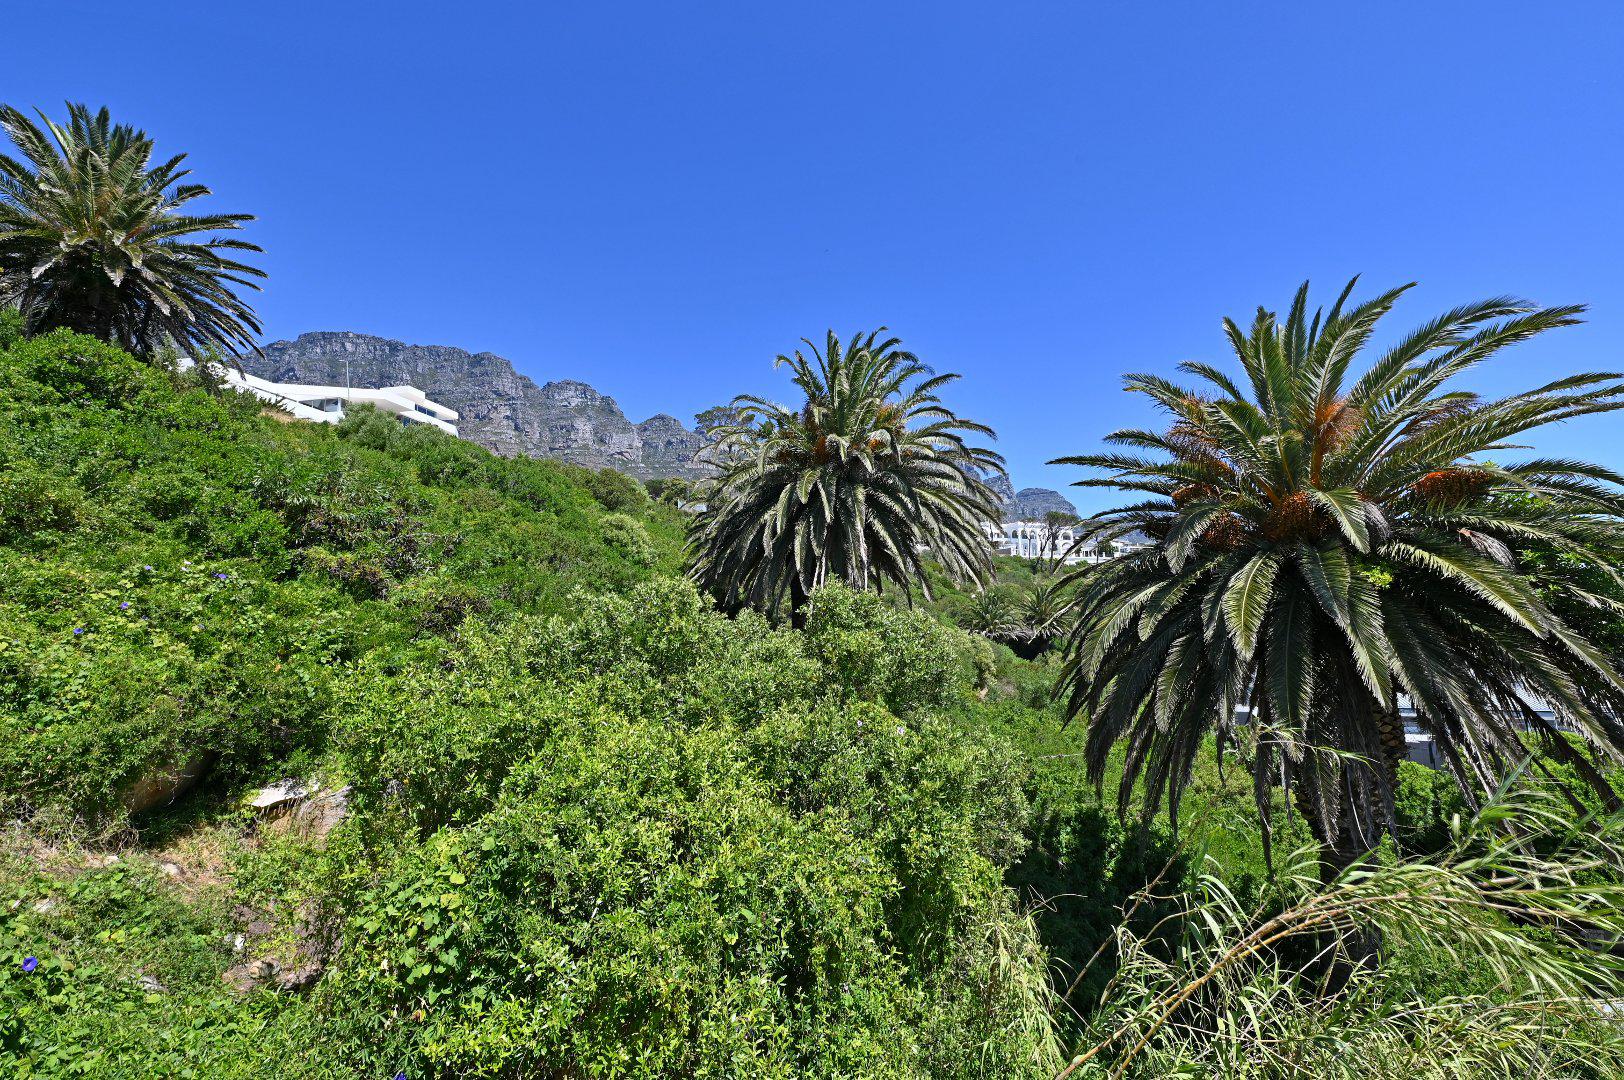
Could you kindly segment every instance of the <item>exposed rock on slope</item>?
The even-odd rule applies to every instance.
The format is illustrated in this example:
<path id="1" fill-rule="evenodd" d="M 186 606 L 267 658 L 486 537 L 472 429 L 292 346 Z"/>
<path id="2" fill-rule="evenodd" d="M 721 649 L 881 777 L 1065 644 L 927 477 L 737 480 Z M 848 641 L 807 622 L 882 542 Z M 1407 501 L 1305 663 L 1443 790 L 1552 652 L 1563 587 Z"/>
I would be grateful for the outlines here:
<path id="1" fill-rule="evenodd" d="M 1006 521 L 1041 521 L 1049 511 L 1058 511 L 1075 515 L 1077 510 L 1071 502 L 1052 489 L 1030 487 L 1021 489 L 1017 492 L 1006 475 L 989 474 L 984 478 L 997 496 L 1003 508 L 1002 518 Z"/>
<path id="2" fill-rule="evenodd" d="M 350 384 L 361 388 L 409 384 L 460 413 L 459 432 L 465 438 L 506 456 L 527 455 L 561 459 L 596 468 L 611 467 L 641 478 L 677 476 L 695 479 L 709 471 L 694 460 L 706 439 L 664 412 L 633 426 L 614 400 L 584 382 L 565 379 L 538 386 L 504 358 L 491 353 L 471 354 L 455 347 L 414 345 L 370 335 L 341 331 L 304 333 L 294 340 L 267 344 L 263 356 L 242 356 L 244 370 L 275 381 L 344 385 L 348 363 Z M 1006 519 L 1041 520 L 1050 509 L 1076 513 L 1072 504 L 1051 489 L 1025 488 L 1017 492 L 1005 476 L 988 477 L 1004 506 Z"/>
<path id="3" fill-rule="evenodd" d="M 663 413 L 637 424 L 636 430 L 641 442 L 641 454 L 643 466 L 652 476 L 697 475 L 695 457 L 707 442 L 703 435 L 685 428 L 675 417 Z"/>
<path id="4" fill-rule="evenodd" d="M 985 481 L 997 496 L 1001 505 L 1007 510 L 1012 508 L 1015 502 L 1015 490 L 1007 475 L 994 473 L 983 476 Z"/>
<path id="5" fill-rule="evenodd" d="M 1060 512 L 1076 516 L 1077 511 L 1074 504 L 1052 489 L 1029 487 L 1015 492 L 1012 499 L 1006 499 L 1006 505 L 1011 503 L 1017 520 L 1042 521 L 1048 512 Z"/>
<path id="6" fill-rule="evenodd" d="M 639 477 L 700 475 L 703 471 L 692 459 L 703 440 L 669 415 L 660 414 L 634 427 L 613 400 L 580 381 L 562 380 L 538 386 L 504 358 L 491 353 L 472 354 L 454 347 L 413 345 L 369 335 L 347 332 L 315 332 L 265 346 L 264 357 L 242 357 L 243 368 L 253 374 L 279 381 L 344 385 L 348 360 L 350 384 L 357 386 L 413 385 L 461 414 L 458 424 L 462 436 L 505 456 L 526 455 L 558 458 L 597 468 L 609 466 Z"/>

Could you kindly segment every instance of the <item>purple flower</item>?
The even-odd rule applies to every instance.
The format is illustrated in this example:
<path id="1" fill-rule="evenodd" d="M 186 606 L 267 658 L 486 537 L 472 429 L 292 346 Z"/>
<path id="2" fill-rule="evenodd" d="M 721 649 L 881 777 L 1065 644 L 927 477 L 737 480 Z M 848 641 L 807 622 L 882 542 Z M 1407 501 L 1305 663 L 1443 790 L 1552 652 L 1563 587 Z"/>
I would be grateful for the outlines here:
<path id="1" fill-rule="evenodd" d="M 84 633 L 84 627 L 76 627 L 73 631 L 74 636 L 78 636 Z"/>
<path id="2" fill-rule="evenodd" d="M 228 580 L 228 576 L 225 572 L 220 572 L 213 575 L 219 580 Z"/>
<path id="3" fill-rule="evenodd" d="M 152 572 L 154 568 L 150 565 L 144 565 L 143 570 L 147 572 Z"/>
<path id="4" fill-rule="evenodd" d="M 131 606 L 131 602 L 127 601 L 122 601 L 119 605 L 119 610 L 127 610 Z"/>
<path id="5" fill-rule="evenodd" d="M 31 973 L 38 967 L 38 961 L 36 957 L 32 956 L 28 956 L 22 963 L 22 970 L 26 973 Z"/>
<path id="6" fill-rule="evenodd" d="M 404 1071 L 398 1071 L 393 1078 L 393 1080 L 406 1080 L 406 1075 Z"/>

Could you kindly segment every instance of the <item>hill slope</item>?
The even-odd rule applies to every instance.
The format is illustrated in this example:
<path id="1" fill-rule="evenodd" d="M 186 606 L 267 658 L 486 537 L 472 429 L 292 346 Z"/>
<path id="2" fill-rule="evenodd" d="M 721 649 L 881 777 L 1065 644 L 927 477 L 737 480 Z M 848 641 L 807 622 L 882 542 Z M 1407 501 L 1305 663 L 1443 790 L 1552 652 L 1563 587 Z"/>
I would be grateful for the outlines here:
<path id="1" fill-rule="evenodd" d="M 977 647 L 962 633 L 868 595 L 820 590 L 804 632 L 719 615 L 675 572 L 679 522 L 629 478 L 550 461 L 498 457 L 472 444 L 359 409 L 338 426 L 280 422 L 247 396 L 212 397 L 93 340 L 61 332 L 0 347 L 0 803 L 0 1066 L 25 1075 L 296 1077 L 615 1075 L 658 1076 L 1051 1075 L 1060 1060 L 1047 1007 L 1044 954 L 1005 879 L 1029 815 L 1017 753 L 956 710 L 973 707 Z M 321 791 L 320 826 L 266 811 L 261 789 Z"/>

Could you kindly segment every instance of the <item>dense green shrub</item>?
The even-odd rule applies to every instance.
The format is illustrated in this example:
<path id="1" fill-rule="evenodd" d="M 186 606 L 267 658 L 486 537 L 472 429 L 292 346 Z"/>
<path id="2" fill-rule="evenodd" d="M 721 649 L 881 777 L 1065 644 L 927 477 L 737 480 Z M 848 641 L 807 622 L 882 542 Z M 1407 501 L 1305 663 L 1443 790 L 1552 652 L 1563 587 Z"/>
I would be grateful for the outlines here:
<path id="1" fill-rule="evenodd" d="M 144 779 L 202 758 L 221 784 L 255 774 L 285 755 L 322 746 L 341 669 L 369 657 L 379 670 L 433 646 L 433 636 L 455 632 L 470 613 L 499 617 L 562 610 L 575 589 L 624 589 L 678 557 L 667 523 L 622 515 L 608 522 L 597 500 L 553 462 L 508 461 L 421 425 L 411 428 L 364 409 L 335 428 L 273 422 L 248 395 L 213 394 L 93 339 L 57 332 L 30 339 L 12 337 L 0 357 L 0 610 L 0 765 L 13 779 L 0 790 L 0 810 L 26 814 L 50 807 L 94 824 L 117 824 L 125 797 Z"/>
<path id="2" fill-rule="evenodd" d="M 358 696 L 343 727 L 344 767 L 357 786 L 358 835 L 375 863 L 352 896 L 343 967 L 322 988 L 369 1053 L 423 1062 L 437 1074 L 528 1075 L 564 1060 L 593 1076 L 1015 1075 L 1051 1061 L 1042 955 L 1002 884 L 1002 868 L 1020 854 L 1025 813 L 1020 766 L 1004 745 L 922 709 L 965 684 L 963 660 L 939 626 L 842 591 L 814 599 L 824 616 L 805 636 L 750 615 L 733 622 L 711 610 L 690 585 L 667 580 L 619 597 L 581 598 L 579 615 L 471 631 L 443 661 L 415 666 Z M 861 695 L 845 692 L 854 635 L 880 634 L 911 661 L 865 672 Z"/>
<path id="3" fill-rule="evenodd" d="M 606 509 L 612 511 L 638 512 L 646 510 L 651 502 L 649 491 L 636 480 L 612 468 L 592 469 L 577 465 L 561 465 L 562 470 L 578 485 L 587 491 Z"/>
<path id="4" fill-rule="evenodd" d="M 979 681 L 975 650 L 967 637 L 931 619 L 892 607 L 876 594 L 855 592 L 839 584 L 820 589 L 809 609 L 805 629 L 809 649 L 831 673 L 833 683 L 852 699 L 880 702 L 901 716 L 923 709 L 941 708 L 961 698 L 968 687 Z"/>
<path id="5" fill-rule="evenodd" d="M 282 1076 L 1053 1076 L 1065 1044 L 1120 966 L 1110 938 L 1142 885 L 1175 893 L 1201 868 L 1221 870 L 1227 890 L 1250 903 L 1268 888 L 1248 778 L 1201 755 L 1178 823 L 1122 821 L 1081 778 L 1077 727 L 1063 728 L 1051 700 L 1054 670 L 945 624 L 949 591 L 920 611 L 836 585 L 814 594 L 801 632 L 748 612 L 729 620 L 677 575 L 683 518 L 617 473 L 491 454 L 432 429 L 358 409 L 337 427 L 276 422 L 253 399 L 219 393 L 73 335 L 9 336 L 0 319 L 0 675 L 0 811 L 22 823 L 0 839 L 0 1061 L 25 1075 Z M 287 774 L 350 785 L 350 815 L 323 845 L 251 828 L 244 792 Z M 219 847 L 217 881 L 172 877 L 144 854 L 115 863 L 57 849 L 71 817 L 128 840 L 199 833 Z M 269 942 L 320 942 L 326 973 L 307 994 L 228 991 L 220 975 L 254 954 L 231 945 L 249 919 Z M 1407 848 L 1430 851 L 1446 837 L 1456 805 L 1432 773 L 1404 768 L 1398 803 Z M 200 793 L 132 821 L 120 807 L 138 781 L 202 754 L 213 767 Z M 1395 985 L 1474 990 L 1483 972 L 1431 979 L 1439 958 L 1395 940 Z M 1157 949 L 1164 902 L 1138 906 L 1130 928 Z"/>
<path id="6" fill-rule="evenodd" d="M 655 549 L 647 529 L 636 519 L 621 513 L 613 513 L 605 516 L 602 525 L 605 544 L 620 555 L 630 564 L 648 567 L 653 565 L 656 559 Z"/>

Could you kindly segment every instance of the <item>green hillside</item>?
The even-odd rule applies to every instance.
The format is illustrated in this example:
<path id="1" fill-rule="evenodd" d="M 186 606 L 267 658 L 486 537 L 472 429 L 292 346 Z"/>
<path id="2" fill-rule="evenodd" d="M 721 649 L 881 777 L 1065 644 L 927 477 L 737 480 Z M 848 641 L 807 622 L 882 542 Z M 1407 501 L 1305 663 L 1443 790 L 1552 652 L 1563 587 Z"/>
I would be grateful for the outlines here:
<path id="1" fill-rule="evenodd" d="M 1029 846 L 1031 770 L 1013 743 L 973 721 L 989 652 L 956 629 L 838 589 L 820 593 L 804 634 L 717 614 L 677 575 L 681 522 L 625 478 L 529 459 L 507 460 L 426 429 L 362 413 L 335 427 L 288 423 L 233 395 L 216 396 L 90 339 L 59 332 L 26 341 L 10 332 L 0 355 L 0 740 L 10 833 L 3 866 L 8 918 L 0 944 L 0 1051 L 37 1075 L 529 1075 L 566 1059 L 586 1075 L 1020 1075 L 1058 1060 L 1043 950 L 1004 875 Z M 344 820 L 326 837 L 273 829 L 246 802 L 263 785 L 288 777 L 348 793 Z M 180 772 L 198 777 L 190 791 L 164 782 Z"/>

